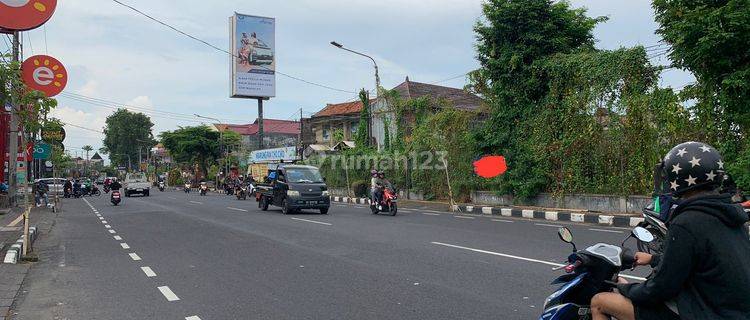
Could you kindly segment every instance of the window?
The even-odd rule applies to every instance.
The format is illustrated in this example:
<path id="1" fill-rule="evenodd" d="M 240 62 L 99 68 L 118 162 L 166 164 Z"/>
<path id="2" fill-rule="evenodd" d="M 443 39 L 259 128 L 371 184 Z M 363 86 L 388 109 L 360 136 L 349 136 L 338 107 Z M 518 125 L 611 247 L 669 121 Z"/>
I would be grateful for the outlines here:
<path id="1" fill-rule="evenodd" d="M 352 122 L 350 125 L 350 132 L 352 135 L 356 134 L 359 124 L 358 122 Z"/>
<path id="2" fill-rule="evenodd" d="M 323 141 L 329 141 L 330 139 L 330 129 L 328 128 L 323 128 L 322 135 Z"/>

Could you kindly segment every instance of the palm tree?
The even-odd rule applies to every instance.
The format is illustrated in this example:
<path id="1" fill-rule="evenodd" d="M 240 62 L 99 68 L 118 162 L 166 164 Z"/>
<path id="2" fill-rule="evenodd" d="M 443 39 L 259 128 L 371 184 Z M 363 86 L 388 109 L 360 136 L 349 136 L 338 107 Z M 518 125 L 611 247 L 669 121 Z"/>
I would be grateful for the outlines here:
<path id="1" fill-rule="evenodd" d="M 86 145 L 81 148 L 86 152 L 86 166 L 84 170 L 85 173 L 88 174 L 89 160 L 89 152 L 93 150 L 93 147 L 89 145 Z"/>

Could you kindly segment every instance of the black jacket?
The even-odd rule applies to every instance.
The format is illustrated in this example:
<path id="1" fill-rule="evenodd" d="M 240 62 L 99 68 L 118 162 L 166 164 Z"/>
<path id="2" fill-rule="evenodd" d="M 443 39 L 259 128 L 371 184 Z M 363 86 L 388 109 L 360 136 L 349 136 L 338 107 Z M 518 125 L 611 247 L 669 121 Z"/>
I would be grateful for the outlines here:
<path id="1" fill-rule="evenodd" d="M 730 202 L 731 194 L 702 196 L 687 200 L 678 206 L 668 222 L 668 232 L 665 238 L 665 248 L 662 256 L 655 256 L 656 270 L 652 278 L 641 284 L 619 285 L 620 292 L 636 305 L 646 305 L 663 303 L 669 300 L 676 300 L 681 319 L 750 319 L 750 237 L 744 224 L 748 221 L 748 215 L 738 206 Z"/>

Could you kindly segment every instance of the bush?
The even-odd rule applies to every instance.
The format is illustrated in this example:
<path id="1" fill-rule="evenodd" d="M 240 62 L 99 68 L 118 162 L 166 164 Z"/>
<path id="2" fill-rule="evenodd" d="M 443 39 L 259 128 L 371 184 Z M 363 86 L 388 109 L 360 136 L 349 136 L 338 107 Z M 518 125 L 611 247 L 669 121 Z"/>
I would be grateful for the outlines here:
<path id="1" fill-rule="evenodd" d="M 364 180 L 357 180 L 352 183 L 352 189 L 356 197 L 365 197 L 365 198 L 369 197 L 369 182 Z"/>

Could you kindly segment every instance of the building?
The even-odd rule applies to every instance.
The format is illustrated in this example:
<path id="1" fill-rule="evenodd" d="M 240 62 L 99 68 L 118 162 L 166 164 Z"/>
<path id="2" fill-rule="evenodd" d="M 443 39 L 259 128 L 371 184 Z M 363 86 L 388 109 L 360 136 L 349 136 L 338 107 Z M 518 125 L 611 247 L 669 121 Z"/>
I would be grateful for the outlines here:
<path id="1" fill-rule="evenodd" d="M 101 156 L 100 156 L 98 152 L 97 152 L 91 157 L 90 162 L 91 166 L 96 167 L 103 165 L 103 160 Z"/>
<path id="2" fill-rule="evenodd" d="M 399 99 L 404 100 L 416 99 L 426 97 L 433 106 L 435 112 L 444 105 L 455 109 L 476 112 L 480 111 L 483 99 L 462 89 L 441 86 L 411 81 L 406 77 L 405 81 L 394 88 L 392 90 L 398 93 Z M 395 111 L 386 99 L 379 99 L 373 107 L 372 116 L 372 137 L 379 149 L 383 147 L 386 127 L 385 124 L 387 118 L 389 125 L 388 130 L 391 137 L 395 136 L 396 128 Z M 398 119 L 402 124 L 407 138 L 410 134 L 415 118 L 413 114 L 407 113 L 403 115 L 402 119 Z"/>
<path id="3" fill-rule="evenodd" d="M 297 147 L 300 135 L 300 122 L 287 120 L 264 119 L 264 149 L 270 148 L 291 147 Z M 238 133 L 242 138 L 242 147 L 247 151 L 259 150 L 259 127 L 257 119 L 255 122 L 248 124 L 213 124 L 212 129 L 220 132 L 227 131 L 232 131 Z"/>
<path id="4" fill-rule="evenodd" d="M 303 126 L 304 130 L 303 137 L 303 144 L 305 148 L 310 145 L 320 145 L 332 147 L 341 141 L 353 141 L 356 135 L 359 123 L 360 113 L 363 107 L 362 102 L 358 100 L 348 102 L 333 104 L 328 104 L 321 110 L 309 118 L 303 119 Z M 334 136 L 337 132 L 341 134 L 340 138 Z M 374 99 L 370 102 L 374 103 Z"/>

